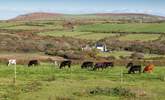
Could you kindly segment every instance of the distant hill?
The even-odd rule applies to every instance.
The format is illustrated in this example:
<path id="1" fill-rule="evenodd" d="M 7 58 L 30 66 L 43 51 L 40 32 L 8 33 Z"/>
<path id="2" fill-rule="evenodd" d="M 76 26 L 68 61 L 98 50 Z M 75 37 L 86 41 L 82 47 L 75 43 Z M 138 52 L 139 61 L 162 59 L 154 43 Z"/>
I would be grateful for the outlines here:
<path id="1" fill-rule="evenodd" d="M 84 19 L 82 18 L 89 19 L 97 19 L 98 17 L 98 19 L 102 18 L 100 19 L 116 20 L 143 20 L 145 22 L 152 22 L 165 20 L 165 17 L 161 16 L 147 14 L 139 13 L 103 13 L 87 14 L 71 15 L 67 14 L 53 13 L 39 12 L 35 12 L 37 13 L 31 13 L 23 15 L 17 16 L 17 17 L 10 20 L 14 20 L 26 20 L 24 21 L 29 20 L 46 20 L 63 19 L 68 19 L 68 17 L 70 21 L 70 17 L 72 19 Z"/>
<path id="2" fill-rule="evenodd" d="M 31 13 L 23 15 L 18 16 L 15 18 L 9 20 L 50 20 L 57 17 L 62 16 L 63 16 L 63 14 L 57 13 L 51 13 L 41 12 L 37 12 L 35 13 Z"/>
<path id="3" fill-rule="evenodd" d="M 145 22 L 152 22 L 165 20 L 165 17 L 163 16 L 154 15 L 141 13 L 97 13 L 93 15 L 100 16 L 109 17 L 114 20 L 125 20 L 123 19 L 128 20 L 143 20 Z"/>
<path id="4" fill-rule="evenodd" d="M 147 16 L 154 17 L 158 17 L 158 16 L 149 14 L 139 13 L 96 13 L 93 15 L 102 16 Z M 161 17 L 163 18 L 165 18 L 165 17 Z M 159 16 L 160 17 L 162 16 Z"/>

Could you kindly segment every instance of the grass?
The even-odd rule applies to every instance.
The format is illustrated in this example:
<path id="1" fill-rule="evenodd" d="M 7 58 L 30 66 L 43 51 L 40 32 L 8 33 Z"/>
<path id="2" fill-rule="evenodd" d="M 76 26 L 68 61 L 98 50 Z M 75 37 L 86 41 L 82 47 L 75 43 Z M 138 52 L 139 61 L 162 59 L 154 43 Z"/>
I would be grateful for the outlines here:
<path id="1" fill-rule="evenodd" d="M 43 63 L 41 66 L 28 68 L 26 66 L 18 65 L 17 68 L 17 77 L 16 86 L 14 86 L 12 81 L 13 77 L 13 66 L 8 67 L 2 64 L 0 66 L 0 81 L 1 79 L 0 88 L 0 99 L 3 100 L 59 100 L 101 100 L 117 100 L 122 99 L 127 100 L 133 98 L 136 100 L 164 100 L 165 96 L 164 95 L 165 88 L 164 85 L 164 81 L 159 77 L 164 77 L 165 73 L 165 67 L 156 67 L 154 73 L 148 74 L 134 74 L 132 75 L 124 74 L 123 81 L 121 84 L 121 68 L 125 74 L 128 71 L 123 67 L 115 67 L 112 69 L 103 70 L 98 71 L 82 70 L 79 65 L 72 66 L 72 69 L 59 69 L 55 66 L 51 64 Z M 109 93 L 106 89 L 110 89 L 114 90 L 122 89 L 128 91 L 129 89 L 131 93 L 135 93 L 137 95 L 136 97 L 119 95 L 119 92 L 115 92 Z M 95 90 L 99 89 L 100 92 L 93 94 L 89 94 L 89 90 Z M 145 95 L 142 96 L 137 94 L 141 94 L 145 91 Z"/>
<path id="2" fill-rule="evenodd" d="M 119 38 L 119 40 L 126 41 L 137 41 L 135 40 L 142 41 L 150 41 L 158 39 L 160 36 L 160 34 L 130 34 L 123 36 Z"/>
<path id="3" fill-rule="evenodd" d="M 104 57 L 113 56 L 117 59 L 120 59 L 121 55 L 123 57 L 127 57 L 132 56 L 130 55 L 134 52 L 126 51 L 111 51 L 113 52 L 108 53 L 110 52 L 100 52 L 96 55 Z M 149 54 L 144 54 L 144 58 L 154 58 L 161 57 L 165 57 L 165 55 Z"/>
<path id="4" fill-rule="evenodd" d="M 40 35 L 46 35 L 58 37 L 66 36 L 78 38 L 83 39 L 94 40 L 98 40 L 103 39 L 107 37 L 112 37 L 118 35 L 117 32 L 154 32 L 158 33 L 159 32 L 165 32 L 164 25 L 165 27 L 165 23 L 136 23 L 118 24 L 109 24 L 111 23 L 105 24 L 98 23 L 87 25 L 85 25 L 75 26 L 74 32 L 70 31 L 63 30 L 63 22 L 59 21 L 39 21 L 27 22 L 21 21 L 23 22 L 0 22 L 0 29 L 19 30 L 45 30 L 45 32 L 37 33 Z M 145 41 L 155 40 L 159 38 L 160 35 L 158 34 L 127 34 L 129 35 L 122 36 L 119 38 L 117 38 L 117 39 L 125 41 L 132 41 L 136 40 Z M 115 34 L 112 34 L 112 32 L 116 32 Z M 50 31 L 51 30 L 53 31 Z"/>
<path id="5" fill-rule="evenodd" d="M 93 33 L 89 34 L 79 35 L 78 38 L 92 40 L 98 40 L 103 39 L 107 37 L 113 37 L 117 35 L 118 34 L 105 33 Z"/>
<path id="6" fill-rule="evenodd" d="M 82 39 L 93 40 L 98 40 L 102 39 L 106 37 L 110 37 L 115 36 L 118 34 L 104 33 L 96 33 L 88 32 L 84 32 L 72 31 L 74 32 L 70 31 L 49 31 L 51 32 L 47 32 L 37 33 L 40 35 L 45 35 L 59 37 L 66 36 L 78 38 Z"/>
<path id="7" fill-rule="evenodd" d="M 101 52 L 97 55 L 99 56 L 108 57 L 109 56 L 113 56 L 118 59 L 120 58 L 120 56 L 126 57 L 131 55 L 133 52 L 123 51 L 114 51 L 110 53 L 109 52 L 105 53 L 107 52 L 103 53 L 105 52 Z"/>
<path id="8" fill-rule="evenodd" d="M 54 22 L 46 21 L 38 21 L 28 22 L 24 21 L 21 21 L 17 22 L 0 22 L 0 29 L 4 29 L 15 30 L 36 30 L 34 29 L 39 30 L 59 30 L 63 29 L 61 22 L 52 21 Z"/>
<path id="9" fill-rule="evenodd" d="M 165 23 L 159 23 L 161 24 L 155 23 L 150 23 L 152 24 L 148 23 L 149 24 L 145 23 L 131 23 L 127 24 L 99 24 L 85 25 L 77 27 L 77 29 L 75 30 L 86 32 L 110 32 L 108 33 L 115 32 L 165 32 L 164 25 L 165 27 Z"/>

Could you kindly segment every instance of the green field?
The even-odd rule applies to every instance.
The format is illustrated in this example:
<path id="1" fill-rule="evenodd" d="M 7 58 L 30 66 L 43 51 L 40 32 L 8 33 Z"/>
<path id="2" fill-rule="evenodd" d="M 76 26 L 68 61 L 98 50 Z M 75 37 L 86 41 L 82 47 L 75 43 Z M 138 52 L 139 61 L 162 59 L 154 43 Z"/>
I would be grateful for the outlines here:
<path id="1" fill-rule="evenodd" d="M 83 39 L 94 40 L 98 40 L 108 37 L 112 37 L 118 35 L 118 34 L 104 33 L 96 33 L 88 32 L 84 32 L 72 31 L 74 32 L 70 31 L 52 31 L 48 32 L 42 32 L 37 34 L 41 35 L 45 35 L 58 37 L 67 36 L 77 38 Z"/>
<path id="2" fill-rule="evenodd" d="M 65 30 L 63 26 L 63 22 L 57 21 L 41 21 L 25 22 L 21 21 L 23 22 L 1 22 L 0 25 L 0 29 L 17 30 L 43 30 L 45 31 L 37 34 L 42 35 L 46 35 L 58 37 L 66 36 L 78 38 L 83 39 L 94 40 L 98 40 L 103 39 L 106 37 L 112 37 L 118 35 L 117 32 L 124 32 L 128 33 L 135 32 L 139 32 L 140 34 L 127 34 L 116 39 L 127 41 L 132 41 L 136 40 L 145 41 L 155 40 L 159 38 L 160 34 L 149 34 L 150 32 L 153 33 L 165 32 L 164 26 L 165 28 L 165 23 L 136 23 L 118 24 L 110 24 L 112 23 L 104 24 L 98 23 L 86 25 L 75 25 L 75 27 L 73 31 L 69 30 Z M 144 32 L 148 32 L 148 34 L 142 34 Z M 115 32 L 115 34 L 112 34 L 112 32 Z M 50 31 L 51 30 L 53 31 Z"/>
<path id="3" fill-rule="evenodd" d="M 165 32 L 165 23 L 159 23 L 161 24 L 153 23 L 149 24 L 145 23 L 131 23 L 127 24 L 100 24 L 84 25 L 80 26 L 75 29 L 79 31 L 95 32 L 110 32 L 108 33 L 115 32 Z"/>
<path id="4" fill-rule="evenodd" d="M 12 66 L 7 67 L 6 65 L 1 64 L 0 67 L 0 100 L 118 100 L 122 99 L 127 100 L 164 100 L 165 96 L 165 89 L 164 85 L 165 81 L 165 67 L 156 67 L 153 73 L 149 74 L 130 74 L 132 75 L 124 74 L 122 78 L 120 72 L 127 73 L 127 70 L 123 67 L 115 67 L 111 69 L 102 70 L 98 71 L 92 71 L 84 69 L 82 70 L 79 65 L 72 66 L 72 69 L 58 69 L 57 66 L 51 65 L 53 64 L 42 63 L 40 66 L 36 67 L 27 68 L 27 66 L 17 65 L 17 76 L 16 85 L 13 85 L 14 67 Z M 112 91 L 108 93 L 107 89 L 115 89 Z M 127 93 L 123 93 L 123 91 L 127 91 Z"/>
<path id="5" fill-rule="evenodd" d="M 135 52 L 125 51 L 114 51 L 109 53 L 107 52 L 108 53 L 101 52 L 96 55 L 98 56 L 107 57 L 112 56 L 116 58 L 116 59 L 120 59 L 120 57 L 130 57 L 132 53 L 133 54 Z M 149 54 L 143 54 L 144 56 L 144 58 L 152 58 L 165 57 L 165 55 Z"/>
<path id="6" fill-rule="evenodd" d="M 119 39 L 119 40 L 124 41 L 137 41 L 135 40 L 142 41 L 150 41 L 158 39 L 161 35 L 159 34 L 127 34 L 129 35 L 121 36 Z"/>
<path id="7" fill-rule="evenodd" d="M 30 22 L 22 21 L 18 22 L 20 21 L 16 22 L 0 22 L 0 29 L 7 29 L 12 30 L 10 29 L 15 30 L 35 30 L 33 29 L 38 30 L 48 30 L 50 29 L 55 30 L 59 29 L 57 30 L 63 29 L 61 22 L 55 21 L 36 21 Z"/>

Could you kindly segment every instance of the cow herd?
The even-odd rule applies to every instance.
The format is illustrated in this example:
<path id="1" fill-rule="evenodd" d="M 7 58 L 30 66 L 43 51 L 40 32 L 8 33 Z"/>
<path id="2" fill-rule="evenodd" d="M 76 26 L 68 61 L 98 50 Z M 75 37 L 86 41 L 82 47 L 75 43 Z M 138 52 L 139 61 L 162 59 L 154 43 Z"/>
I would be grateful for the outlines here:
<path id="1" fill-rule="evenodd" d="M 97 62 L 95 63 L 91 61 L 86 61 L 81 64 L 81 69 L 90 69 L 94 71 L 96 70 L 103 69 L 101 70 L 114 67 L 114 62 Z M 143 72 L 143 73 L 147 72 L 151 73 L 153 71 L 154 67 L 154 65 L 152 64 L 147 65 L 143 70 L 142 72 L 142 66 L 140 65 L 135 65 L 131 62 L 127 64 L 126 68 L 128 68 L 128 74 L 135 73 L 139 73 Z M 72 61 L 70 60 L 66 60 L 62 61 L 59 65 L 60 70 L 61 69 L 66 67 L 71 68 Z M 30 60 L 28 63 L 28 67 L 35 66 L 39 65 L 39 61 L 37 60 Z M 10 59 L 7 64 L 8 66 L 11 65 L 16 65 L 16 59 Z M 57 63 L 55 60 L 55 64 Z"/>

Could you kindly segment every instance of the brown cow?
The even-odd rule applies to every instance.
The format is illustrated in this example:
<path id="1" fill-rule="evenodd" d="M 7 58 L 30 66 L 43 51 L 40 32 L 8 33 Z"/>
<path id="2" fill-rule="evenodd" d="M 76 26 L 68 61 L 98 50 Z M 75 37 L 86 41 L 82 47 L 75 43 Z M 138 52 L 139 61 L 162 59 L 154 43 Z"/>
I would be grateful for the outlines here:
<path id="1" fill-rule="evenodd" d="M 153 64 L 150 64 L 148 65 L 144 68 L 143 73 L 148 72 L 149 73 L 153 72 L 154 66 Z"/>

